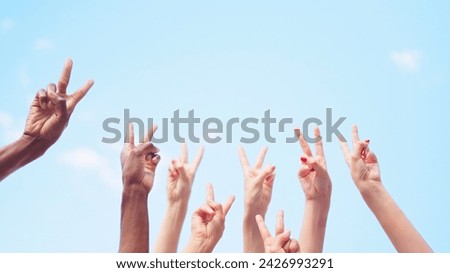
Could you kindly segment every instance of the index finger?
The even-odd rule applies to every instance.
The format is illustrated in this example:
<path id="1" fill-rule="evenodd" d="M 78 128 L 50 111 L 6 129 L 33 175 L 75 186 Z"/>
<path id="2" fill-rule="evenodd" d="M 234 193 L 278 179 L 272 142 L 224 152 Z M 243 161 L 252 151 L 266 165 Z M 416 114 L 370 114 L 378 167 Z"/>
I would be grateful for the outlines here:
<path id="1" fill-rule="evenodd" d="M 209 201 L 214 201 L 215 197 L 214 199 L 214 192 L 213 187 L 211 183 L 208 183 L 207 186 L 207 194 L 206 199 L 207 203 Z"/>
<path id="2" fill-rule="evenodd" d="M 152 140 L 154 134 L 158 128 L 156 124 L 153 124 L 151 129 L 149 129 L 145 138 L 145 142 L 148 142 Z"/>
<path id="3" fill-rule="evenodd" d="M 186 143 L 182 143 L 182 147 L 181 162 L 183 163 L 187 163 L 188 161 L 188 154 L 187 145 Z"/>
<path id="4" fill-rule="evenodd" d="M 359 142 L 359 138 L 358 129 L 356 125 L 353 125 L 352 127 L 352 131 L 353 143 L 354 145 Z"/>
<path id="5" fill-rule="evenodd" d="M 298 139 L 301 147 L 303 151 L 306 155 L 311 157 L 313 156 L 310 148 L 308 144 L 303 137 L 303 136 L 299 128 L 294 128 L 294 132 Z"/>
<path id="6" fill-rule="evenodd" d="M 66 60 L 60 78 L 58 82 L 58 88 L 57 93 L 62 94 L 66 94 L 68 84 L 69 84 L 71 73 L 72 68 L 73 64 L 73 62 L 70 58 Z"/>
<path id="7" fill-rule="evenodd" d="M 223 205 L 223 211 L 225 216 L 226 216 L 231 207 L 231 206 L 233 203 L 235 199 L 235 196 L 230 196 L 227 200 Z"/>
<path id="8" fill-rule="evenodd" d="M 283 233 L 285 228 L 284 225 L 284 212 L 285 211 L 281 210 L 277 213 L 276 232 L 276 236 L 277 236 Z"/>
<path id="9" fill-rule="evenodd" d="M 262 216 L 258 214 L 258 215 L 255 216 L 255 219 L 257 223 L 261 236 L 264 241 L 267 239 L 271 237 L 270 231 L 268 229 L 266 225 Z"/>
<path id="10" fill-rule="evenodd" d="M 348 166 L 350 166 L 351 158 L 351 152 L 347 142 L 344 141 L 340 139 L 340 146 L 344 156 L 346 162 Z"/>
<path id="11" fill-rule="evenodd" d="M 266 154 L 267 154 L 268 148 L 267 146 L 266 146 L 262 148 L 258 156 L 256 161 L 255 166 L 256 169 L 260 169 L 262 167 Z"/>
<path id="12" fill-rule="evenodd" d="M 323 143 L 321 138 L 320 139 L 320 140 L 315 143 L 316 153 L 316 154 L 320 156 L 324 159 Z M 319 128 L 317 126 L 314 131 L 314 133 L 316 138 L 321 137 Z"/>
<path id="13" fill-rule="evenodd" d="M 68 106 L 69 111 L 73 111 L 75 107 L 88 92 L 93 85 L 94 85 L 94 81 L 92 80 L 88 80 L 84 85 L 71 95 L 72 100 L 73 99 Z"/>
<path id="14" fill-rule="evenodd" d="M 128 143 L 134 146 L 134 131 L 133 124 L 130 122 L 128 125 L 128 129 L 127 133 L 125 137 L 125 143 Z"/>
<path id="15" fill-rule="evenodd" d="M 238 147 L 239 158 L 241 163 L 241 165 L 244 170 L 249 168 L 250 166 L 246 153 L 244 149 L 240 144 Z"/>

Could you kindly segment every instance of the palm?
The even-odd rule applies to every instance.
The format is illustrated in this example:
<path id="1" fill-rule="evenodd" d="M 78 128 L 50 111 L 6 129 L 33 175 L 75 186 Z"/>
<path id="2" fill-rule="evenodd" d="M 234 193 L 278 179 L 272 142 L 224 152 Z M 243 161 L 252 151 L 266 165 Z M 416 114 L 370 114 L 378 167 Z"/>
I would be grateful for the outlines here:
<path id="1" fill-rule="evenodd" d="M 201 215 L 197 215 L 195 216 L 199 218 L 195 220 L 198 224 L 193 229 L 193 236 L 196 238 L 204 240 L 209 240 L 212 238 L 216 238 L 221 236 L 220 231 L 222 229 L 219 223 L 213 219 L 209 219 L 209 215 L 199 216 Z"/>
<path id="2" fill-rule="evenodd" d="M 35 100 L 30 108 L 30 111 L 26 123 L 25 130 L 25 134 L 32 136 L 50 140 L 51 139 L 55 139 L 59 137 L 67 124 L 67 120 L 63 120 L 56 112 L 50 109 L 42 109 L 39 105 L 35 98 Z"/>
<path id="3" fill-rule="evenodd" d="M 362 157 L 355 162 L 352 166 L 352 170 L 353 176 L 359 180 L 366 181 L 376 181 L 381 182 L 381 176 L 380 172 L 379 165 L 374 154 L 370 152 L 367 157 Z"/>
<path id="4" fill-rule="evenodd" d="M 186 177 L 181 177 L 181 175 L 169 175 L 167 187 L 167 190 L 169 195 L 169 199 L 173 200 L 177 200 L 189 198 L 191 191 L 192 184 L 194 179 L 194 173 L 189 167 L 187 164 L 183 164 L 183 168 L 185 168 L 186 172 Z"/>
<path id="5" fill-rule="evenodd" d="M 381 183 L 381 176 L 378 162 L 377 158 L 374 153 L 370 151 L 369 146 L 370 140 L 361 141 L 359 138 L 358 129 L 355 125 L 352 129 L 352 134 L 354 151 L 352 152 L 348 146 L 347 142 L 341 141 L 341 148 L 345 158 L 347 164 L 350 168 L 352 177 L 355 182 L 359 185 L 363 185 L 367 183 Z"/>
<path id="6" fill-rule="evenodd" d="M 134 134 L 132 125 L 129 123 L 128 131 L 128 135 L 120 156 L 123 175 L 123 180 L 124 186 L 131 185 L 141 185 L 148 193 L 152 189 L 156 167 L 159 161 L 159 155 L 157 161 L 151 156 L 160 150 L 154 146 L 149 140 L 152 136 L 156 128 L 152 128 L 147 137 L 146 136 L 146 141 L 135 146 L 134 141 Z"/>
<path id="7" fill-rule="evenodd" d="M 196 172 L 202 159 L 204 151 L 203 147 L 200 147 L 198 152 L 195 158 L 191 164 L 188 164 L 188 155 L 187 146 L 184 142 L 182 145 L 182 154 L 179 160 L 172 160 L 169 169 L 167 188 L 168 197 L 170 201 L 175 201 L 182 200 L 186 201 L 189 199 L 192 187 Z"/>
<path id="8" fill-rule="evenodd" d="M 267 253 L 286 253 L 285 248 L 284 250 L 282 246 L 278 246 L 276 243 L 276 239 L 274 237 L 270 237 L 265 240 L 265 248 Z"/>
<path id="9" fill-rule="evenodd" d="M 260 152 L 253 168 L 249 162 L 244 149 L 239 146 L 239 158 L 244 172 L 245 194 L 245 202 L 247 207 L 251 209 L 254 213 L 264 215 L 266 212 L 271 199 L 274 179 L 275 177 L 275 166 L 270 165 L 263 169 L 262 167 L 267 151 L 267 147 L 264 147 Z"/>
<path id="10" fill-rule="evenodd" d="M 306 176 L 302 176 L 299 172 L 299 178 L 301 185 L 306 197 L 310 199 L 313 199 L 328 193 L 330 184 L 331 184 L 330 178 L 326 169 L 326 165 L 323 159 L 319 156 L 317 156 L 316 161 L 320 168 L 318 168 L 314 171 L 309 172 Z"/>
<path id="11" fill-rule="evenodd" d="M 55 105 L 50 102 L 45 110 L 40 106 L 38 98 L 35 98 L 32 103 L 30 109 L 25 127 L 25 134 L 34 137 L 41 138 L 45 140 L 52 140 L 56 141 L 61 135 L 67 125 L 69 120 L 69 116 L 64 116 L 58 111 L 56 111 Z M 63 96 L 58 95 L 59 97 Z"/>
<path id="12" fill-rule="evenodd" d="M 274 177 L 261 177 L 260 174 L 261 170 L 252 169 L 247 172 L 246 177 L 246 190 L 249 194 L 248 198 L 248 202 L 254 204 L 254 207 L 261 208 L 267 208 L 271 200 L 272 192 L 272 188 Z M 262 185 L 262 188 L 253 186 L 255 185 Z"/>

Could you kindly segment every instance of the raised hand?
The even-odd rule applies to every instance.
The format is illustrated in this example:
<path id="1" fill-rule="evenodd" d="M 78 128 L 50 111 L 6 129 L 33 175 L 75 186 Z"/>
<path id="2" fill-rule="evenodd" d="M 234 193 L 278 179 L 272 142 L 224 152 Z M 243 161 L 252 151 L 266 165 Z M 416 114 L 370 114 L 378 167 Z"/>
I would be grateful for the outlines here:
<path id="1" fill-rule="evenodd" d="M 301 156 L 300 160 L 302 165 L 298 173 L 298 177 L 300 181 L 303 190 L 305 194 L 305 198 L 309 200 L 324 199 L 330 199 L 332 187 L 331 184 L 331 180 L 327 171 L 327 167 L 321 139 L 315 143 L 316 155 L 313 155 L 309 146 L 298 128 L 294 129 L 294 130 L 304 154 Z M 316 138 L 321 138 L 319 128 L 315 128 L 314 132 Z"/>
<path id="2" fill-rule="evenodd" d="M 57 85 L 50 83 L 46 89 L 40 89 L 37 93 L 31 105 L 25 127 L 24 135 L 39 139 L 40 140 L 47 145 L 50 145 L 57 141 L 60 136 L 67 125 L 70 117 L 76 106 L 88 92 L 94 83 L 92 80 L 87 81 L 84 85 L 72 94 L 70 95 L 67 94 L 67 89 L 70 79 L 73 62 L 69 58 L 65 64 L 60 78 Z"/>
<path id="3" fill-rule="evenodd" d="M 68 59 L 65 64 L 62 74 L 57 87 L 54 83 L 50 83 L 47 88 L 39 90 L 31 104 L 24 131 L 21 137 L 16 141 L 0 149 L 0 181 L 18 169 L 24 166 L 43 155 L 59 138 L 67 125 L 70 117 L 79 101 L 85 96 L 92 86 L 94 82 L 91 80 L 87 81 L 83 86 L 71 95 L 67 95 L 67 87 L 69 82 L 72 66 L 72 60 Z"/>
<path id="4" fill-rule="evenodd" d="M 245 208 L 257 214 L 264 215 L 267 211 L 271 199 L 274 179 L 275 179 L 275 165 L 269 165 L 264 168 L 262 168 L 268 148 L 264 147 L 260 152 L 254 166 L 251 166 L 246 155 L 245 151 L 242 146 L 239 146 L 239 157 L 244 174 L 245 194 Z"/>
<path id="5" fill-rule="evenodd" d="M 370 151 L 369 146 L 370 141 L 371 140 L 367 139 L 363 141 L 359 140 L 358 128 L 355 124 L 352 129 L 353 147 L 353 152 L 351 152 L 347 142 L 342 141 L 340 142 L 341 146 L 346 162 L 350 169 L 352 177 L 357 187 L 361 190 L 363 190 L 374 185 L 381 183 L 381 176 L 378 162 L 377 158 L 374 153 Z"/>
<path id="6" fill-rule="evenodd" d="M 154 252 L 163 253 L 173 253 L 177 251 L 180 235 L 187 211 L 191 190 L 195 175 L 202 158 L 204 150 L 203 147 L 200 148 L 194 160 L 191 164 L 188 164 L 188 156 L 187 145 L 183 143 L 182 146 L 182 153 L 180 159 L 172 160 L 169 166 L 167 185 L 168 207 L 160 229 L 154 249 Z"/>
<path id="7" fill-rule="evenodd" d="M 350 151 L 347 143 L 341 140 L 341 146 L 346 162 L 350 169 L 352 178 L 367 205 L 373 213 L 398 252 L 432 252 L 431 248 L 409 220 L 382 184 L 381 179 L 380 171 L 377 158 L 373 152 L 369 150 L 370 140 L 360 141 L 357 127 L 353 126 L 352 130 L 353 140 L 353 152 Z"/>
<path id="8" fill-rule="evenodd" d="M 128 137 L 126 140 L 120 156 L 123 175 L 123 181 L 124 187 L 135 186 L 140 186 L 144 188 L 147 193 L 149 193 L 153 186 L 155 171 L 156 167 L 160 160 L 160 156 L 156 154 L 160 150 L 152 144 L 150 141 L 157 127 L 155 126 L 150 130 L 145 138 L 144 143 L 134 144 L 134 131 L 131 122 L 128 126 Z"/>
<path id="9" fill-rule="evenodd" d="M 169 202 L 175 202 L 180 201 L 187 202 L 189 199 L 194 178 L 199 165 L 202 159 L 204 151 L 203 147 L 200 148 L 194 160 L 191 164 L 188 164 L 188 155 L 187 146 L 184 142 L 182 145 L 182 153 L 180 158 L 172 160 L 169 166 L 168 178 L 167 185 L 167 190 L 168 198 Z"/>
<path id="10" fill-rule="evenodd" d="M 299 129 L 294 130 L 304 154 L 300 158 L 301 166 L 298 172 L 298 177 L 306 199 L 303 222 L 299 239 L 303 252 L 313 253 L 322 252 L 323 248 L 328 214 L 329 210 L 332 187 L 331 181 L 328 172 L 319 128 L 315 128 L 314 132 L 316 141 L 315 145 L 316 155 L 314 156 L 308 144 L 305 140 Z"/>
<path id="11" fill-rule="evenodd" d="M 260 215 L 256 215 L 255 218 L 258 225 L 259 230 L 264 242 L 265 253 L 300 253 L 300 246 L 298 242 L 294 239 L 290 239 L 291 231 L 285 231 L 284 224 L 284 213 L 281 209 L 277 215 L 277 221 L 276 226 L 275 237 L 272 236 L 264 221 L 263 217 Z"/>
<path id="12" fill-rule="evenodd" d="M 156 125 L 149 131 L 145 139 L 145 142 L 135 145 L 134 140 L 134 132 L 131 122 L 128 126 L 128 131 L 126 135 L 125 143 L 120 157 L 122 169 L 123 189 L 121 211 L 121 226 L 119 252 L 125 252 L 140 253 L 149 252 L 149 219 L 147 203 L 149 194 L 152 188 L 154 180 L 155 170 L 160 160 L 160 156 L 156 154 L 160 150 L 150 142 L 156 129 Z"/>
<path id="13" fill-rule="evenodd" d="M 225 228 L 225 218 L 235 198 L 231 195 L 223 205 L 219 203 L 215 202 L 213 186 L 208 183 L 207 186 L 207 191 L 206 204 L 195 211 L 192 217 L 191 237 L 187 247 L 185 248 L 184 252 L 191 252 L 208 253 L 212 251 L 222 236 Z"/>
<path id="14" fill-rule="evenodd" d="M 264 217 L 267 211 L 272 195 L 273 185 L 275 177 L 275 166 L 269 165 L 264 168 L 262 167 L 268 149 L 265 147 L 261 150 L 257 158 L 255 165 L 251 167 L 243 147 L 239 146 L 238 150 L 240 160 L 244 175 L 244 215 L 243 228 L 244 252 L 264 252 L 264 245 L 254 217 L 258 214 Z"/>

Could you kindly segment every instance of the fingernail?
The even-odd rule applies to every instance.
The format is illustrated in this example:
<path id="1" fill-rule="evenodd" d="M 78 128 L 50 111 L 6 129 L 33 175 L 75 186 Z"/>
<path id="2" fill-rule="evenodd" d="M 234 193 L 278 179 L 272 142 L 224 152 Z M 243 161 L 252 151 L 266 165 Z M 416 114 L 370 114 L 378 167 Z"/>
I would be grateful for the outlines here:
<path id="1" fill-rule="evenodd" d="M 303 157 L 300 158 L 303 163 L 306 163 L 307 162 L 307 158 Z"/>
<path id="2" fill-rule="evenodd" d="M 370 143 L 370 140 L 368 139 L 365 140 L 366 143 Z"/>
<path id="3" fill-rule="evenodd" d="M 152 161 L 155 163 L 158 163 L 159 162 L 161 158 L 160 155 L 156 154 L 152 157 Z"/>

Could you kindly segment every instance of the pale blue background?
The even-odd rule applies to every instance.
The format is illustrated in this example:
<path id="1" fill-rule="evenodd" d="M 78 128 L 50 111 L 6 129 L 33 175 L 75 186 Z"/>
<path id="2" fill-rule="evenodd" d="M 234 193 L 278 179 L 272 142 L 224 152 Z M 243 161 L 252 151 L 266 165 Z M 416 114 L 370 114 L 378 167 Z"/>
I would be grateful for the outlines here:
<path id="1" fill-rule="evenodd" d="M 144 119 L 169 117 L 179 108 L 184 115 L 192 108 L 201 119 L 214 116 L 226 120 L 233 117 L 261 117 L 268 108 L 276 118 L 291 117 L 299 124 L 308 117 L 325 118 L 325 108 L 330 107 L 336 117 L 348 117 L 340 129 L 348 138 L 352 124 L 359 124 L 361 137 L 371 139 L 371 147 L 380 160 L 383 182 L 394 198 L 436 252 L 450 252 L 450 177 L 449 172 L 450 38 L 450 1 L 139 1 L 1 1 L 0 5 L 0 146 L 9 143 L 21 134 L 30 102 L 37 90 L 58 79 L 64 60 L 70 56 L 74 61 L 71 92 L 89 78 L 95 79 L 95 86 L 75 111 L 69 126 L 60 140 L 44 157 L 15 173 L 0 183 L 0 252 L 115 252 L 118 248 L 121 190 L 119 155 L 122 143 L 111 145 L 101 143 L 101 138 L 108 135 L 102 129 L 103 119 L 110 117 L 123 118 L 123 108 L 130 108 L 133 116 Z M 395 250 L 354 186 L 335 137 L 325 148 L 333 191 L 324 252 L 391 252 Z M 224 201 L 229 194 L 236 194 L 236 201 L 228 216 L 224 236 L 216 248 L 217 252 L 240 252 L 242 239 L 243 180 L 237 154 L 237 134 L 235 143 L 207 144 L 203 162 L 198 171 L 180 244 L 184 247 L 190 232 L 190 214 L 203 203 L 205 183 L 211 181 L 215 186 L 217 200 Z M 304 197 L 296 177 L 301 152 L 297 144 L 280 143 L 270 144 L 266 161 L 277 165 L 277 173 L 273 197 L 267 216 L 268 225 L 273 229 L 276 210 L 285 209 L 286 226 L 297 236 L 303 215 Z M 179 154 L 180 146 L 173 141 L 160 145 L 163 157 L 150 198 L 151 244 L 155 239 L 166 206 L 165 179 L 169 160 Z M 252 162 L 265 141 L 245 146 Z M 189 144 L 192 157 L 199 144 Z"/>

